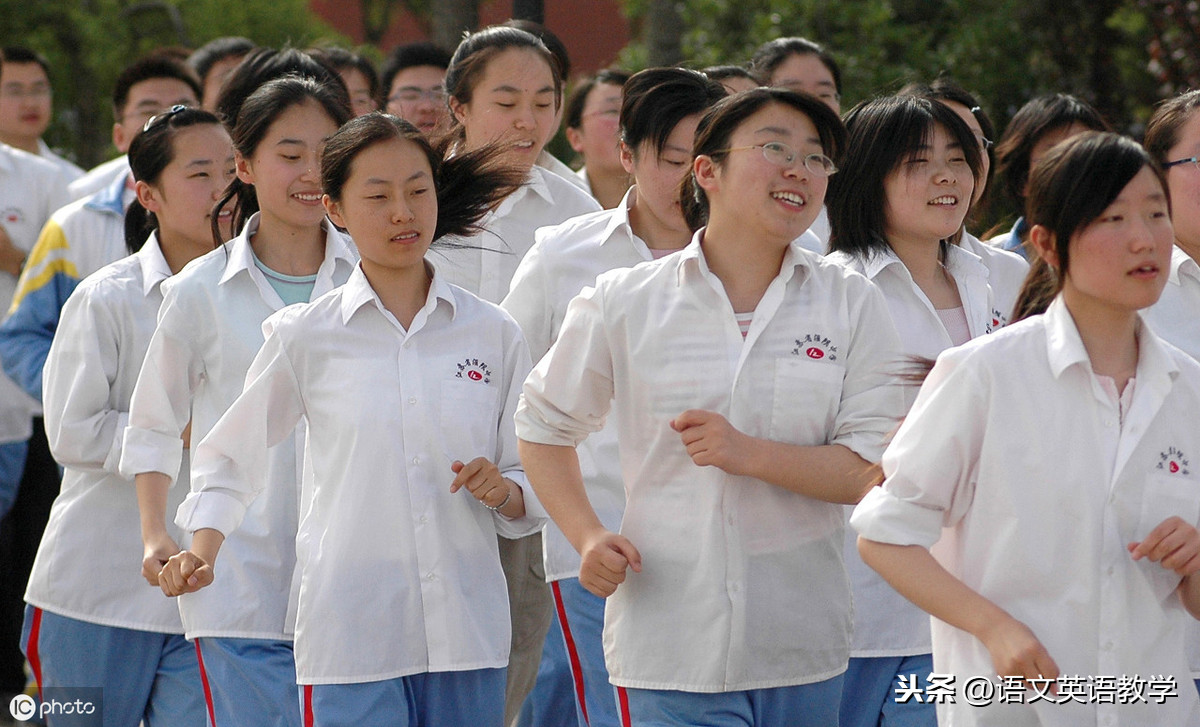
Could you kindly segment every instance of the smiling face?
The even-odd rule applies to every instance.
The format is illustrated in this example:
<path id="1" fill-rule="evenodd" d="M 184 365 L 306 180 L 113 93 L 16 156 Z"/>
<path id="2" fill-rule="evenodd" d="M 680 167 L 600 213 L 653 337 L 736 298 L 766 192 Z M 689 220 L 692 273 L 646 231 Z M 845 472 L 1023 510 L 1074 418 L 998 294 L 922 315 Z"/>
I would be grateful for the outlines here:
<path id="1" fill-rule="evenodd" d="M 450 106 L 456 118 L 464 127 L 467 150 L 475 150 L 495 140 L 506 145 L 508 161 L 527 169 L 533 165 L 544 146 L 556 130 L 556 94 L 553 71 L 547 61 L 533 49 L 509 48 L 498 53 L 490 59 L 472 90 L 468 103 L 450 98 Z"/>
<path id="2" fill-rule="evenodd" d="M 254 185 L 264 224 L 279 224 L 296 229 L 305 229 L 320 225 L 325 214 L 320 181 L 320 153 L 326 139 L 337 130 L 338 125 L 318 102 L 308 99 L 283 111 L 270 126 L 250 158 L 237 156 L 237 175 L 243 182 Z"/>
<path id="3" fill-rule="evenodd" d="M 1069 266 L 1063 278 L 1063 294 L 1074 313 L 1083 309 L 1078 306 L 1129 313 L 1148 307 L 1158 300 L 1168 276 L 1173 237 L 1166 196 L 1156 177 L 1149 168 L 1143 167 L 1130 181 L 1113 202 L 1093 221 L 1073 236 L 1069 246 Z M 1053 265 L 1057 263 L 1053 251 L 1039 248 L 1044 258 Z"/>
<path id="4" fill-rule="evenodd" d="M 401 139 L 391 139 L 365 148 L 354 158 L 339 201 L 323 198 L 332 222 L 346 228 L 358 247 L 364 272 L 370 277 L 374 271 L 397 272 L 423 266 L 424 256 L 430 245 L 437 223 L 437 198 L 429 162 L 424 152 L 413 142 Z"/>
<path id="5" fill-rule="evenodd" d="M 139 180 L 137 187 L 138 198 L 147 209 L 156 215 L 163 244 L 183 244 L 200 250 L 211 249 L 213 242 L 210 224 L 212 207 L 233 176 L 234 157 L 232 143 L 228 134 L 221 125 L 213 124 L 199 124 L 176 131 L 172 140 L 172 161 L 163 169 L 154 185 Z M 222 221 L 222 237 L 229 238 L 229 214 Z"/>
<path id="6" fill-rule="evenodd" d="M 829 178 L 812 173 L 802 162 L 808 154 L 825 154 L 818 131 L 807 115 L 787 105 L 771 103 L 743 121 L 730 136 L 728 148 L 732 149 L 718 165 L 707 155 L 698 156 L 693 165 L 693 173 L 708 198 L 710 226 L 722 224 L 775 246 L 784 247 L 810 227 L 822 208 Z M 796 152 L 793 161 L 785 166 L 780 166 L 766 159 L 760 146 L 772 142 L 782 142 Z"/>
<path id="7" fill-rule="evenodd" d="M 960 144 L 944 127 L 939 124 L 934 126 L 929 138 L 911 156 L 901 159 L 896 167 L 884 179 L 885 211 L 885 233 L 891 244 L 901 241 L 922 244 L 934 244 L 953 235 L 959 230 L 968 211 L 974 185 L 972 172 Z"/>

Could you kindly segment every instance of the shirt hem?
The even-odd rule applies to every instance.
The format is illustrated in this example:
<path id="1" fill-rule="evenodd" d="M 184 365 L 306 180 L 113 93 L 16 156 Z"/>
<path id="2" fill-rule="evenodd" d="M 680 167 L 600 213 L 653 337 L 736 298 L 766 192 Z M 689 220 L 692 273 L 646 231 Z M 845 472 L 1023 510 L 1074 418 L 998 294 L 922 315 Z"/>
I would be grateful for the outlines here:
<path id="1" fill-rule="evenodd" d="M 234 631 L 214 629 L 196 629 L 185 631 L 185 637 L 190 641 L 200 638 L 210 638 L 231 639 L 235 638 L 289 642 L 295 641 L 293 635 L 268 631 Z"/>
<path id="2" fill-rule="evenodd" d="M 318 676 L 297 675 L 297 683 L 301 685 L 322 685 L 367 683 L 385 681 L 417 674 L 443 672 L 457 672 L 484 669 L 505 668 L 508 664 L 507 660 L 493 660 L 468 664 L 458 664 L 434 668 L 427 665 L 408 667 L 372 675 Z"/>
<path id="3" fill-rule="evenodd" d="M 932 654 L 932 648 L 931 644 L 917 646 L 879 649 L 873 649 L 851 650 L 850 655 L 852 659 L 902 657 Z"/>
<path id="4" fill-rule="evenodd" d="M 96 615 L 60 607 L 38 599 L 32 599 L 26 596 L 25 601 L 30 606 L 64 617 L 97 625 L 130 630 L 165 634 L 182 635 L 184 630 L 181 624 L 170 627 Z"/>
<path id="5" fill-rule="evenodd" d="M 662 682 L 622 678 L 610 675 L 610 682 L 617 687 L 653 690 L 666 690 L 699 693 L 722 693 L 803 685 L 817 683 L 837 676 L 845 672 L 849 662 L 843 662 L 840 666 L 832 670 L 818 674 L 774 679 L 752 682 L 717 685 L 705 684 L 684 684 L 676 682 Z"/>

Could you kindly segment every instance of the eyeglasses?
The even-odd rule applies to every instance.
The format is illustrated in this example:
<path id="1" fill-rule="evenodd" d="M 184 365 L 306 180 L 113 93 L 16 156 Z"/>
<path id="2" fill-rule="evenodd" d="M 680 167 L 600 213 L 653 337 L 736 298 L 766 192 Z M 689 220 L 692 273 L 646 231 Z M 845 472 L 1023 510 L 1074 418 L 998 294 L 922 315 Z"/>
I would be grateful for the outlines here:
<path id="1" fill-rule="evenodd" d="M 52 94 L 52 89 L 47 85 L 39 84 L 31 87 L 24 87 L 16 85 L 11 85 L 3 87 L 0 91 L 0 97 L 11 99 L 21 100 L 27 98 L 34 100 L 50 98 Z"/>
<path id="2" fill-rule="evenodd" d="M 445 98 L 445 90 L 439 87 L 426 90 L 412 87 L 406 87 L 401 89 L 387 99 L 390 102 L 400 101 L 406 103 L 414 103 L 424 99 L 436 104 L 443 102 Z"/>
<path id="3" fill-rule="evenodd" d="M 754 149 L 761 149 L 764 158 L 773 164 L 785 168 L 793 165 L 799 154 L 787 144 L 780 142 L 768 142 L 766 143 L 743 147 L 725 149 L 715 153 L 729 152 Z M 821 153 L 812 153 L 801 157 L 802 164 L 811 173 L 820 177 L 829 177 L 838 171 L 836 166 L 830 158 Z"/>
<path id="4" fill-rule="evenodd" d="M 142 132 L 149 131 L 152 126 L 157 122 L 166 120 L 175 115 L 189 108 L 181 104 L 176 104 L 166 111 L 150 117 L 143 126 Z"/>
<path id="5" fill-rule="evenodd" d="M 1163 170 L 1176 166 L 1190 163 L 1194 165 L 1198 168 L 1200 168 L 1200 157 L 1192 157 L 1173 161 L 1165 162 L 1162 166 Z"/>
<path id="6" fill-rule="evenodd" d="M 981 135 L 975 135 L 980 144 L 981 148 L 985 151 L 991 149 L 994 145 L 994 141 L 991 140 Z"/>

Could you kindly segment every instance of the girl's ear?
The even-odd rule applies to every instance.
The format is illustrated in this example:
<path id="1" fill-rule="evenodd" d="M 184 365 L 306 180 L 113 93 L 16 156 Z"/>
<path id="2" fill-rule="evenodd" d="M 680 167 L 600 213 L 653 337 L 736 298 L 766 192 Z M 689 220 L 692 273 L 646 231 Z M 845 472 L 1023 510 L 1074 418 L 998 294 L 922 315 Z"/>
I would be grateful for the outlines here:
<path id="1" fill-rule="evenodd" d="M 632 149 L 623 141 L 619 142 L 619 156 L 622 166 L 627 173 L 633 175 L 634 156 Z"/>
<path id="2" fill-rule="evenodd" d="M 717 164 L 710 156 L 701 154 L 694 159 L 692 172 L 696 184 L 707 193 L 717 187 L 719 182 L 719 168 Z"/>
<path id="3" fill-rule="evenodd" d="M 573 150 L 578 153 L 582 153 L 583 139 L 583 135 L 579 129 L 569 127 L 565 129 L 565 137 L 568 143 Z"/>
<path id="4" fill-rule="evenodd" d="M 144 181 L 138 181 L 135 185 L 135 191 L 136 197 L 141 206 L 150 212 L 157 213 L 161 210 L 160 194 Z"/>
<path id="5" fill-rule="evenodd" d="M 254 177 L 252 165 L 250 161 L 241 155 L 241 153 L 235 151 L 235 172 L 238 179 L 248 185 L 254 185 Z"/>
<path id="6" fill-rule="evenodd" d="M 327 194 L 322 196 L 322 202 L 328 216 L 333 223 L 342 229 L 346 229 L 345 220 L 340 210 L 340 205 Z"/>
<path id="7" fill-rule="evenodd" d="M 1049 229 L 1041 225 L 1034 225 L 1030 230 L 1029 241 L 1037 255 L 1051 268 L 1060 273 L 1055 237 Z"/>
<path id="8" fill-rule="evenodd" d="M 449 106 L 452 113 L 456 120 L 463 125 L 466 114 L 466 105 L 453 96 L 449 96 L 448 99 Z"/>

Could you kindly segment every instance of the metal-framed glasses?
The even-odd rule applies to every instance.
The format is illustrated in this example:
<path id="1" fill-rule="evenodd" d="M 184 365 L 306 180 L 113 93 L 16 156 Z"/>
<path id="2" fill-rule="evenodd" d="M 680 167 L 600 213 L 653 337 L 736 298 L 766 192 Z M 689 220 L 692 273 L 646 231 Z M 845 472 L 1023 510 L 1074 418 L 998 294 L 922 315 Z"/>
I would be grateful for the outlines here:
<path id="1" fill-rule="evenodd" d="M 1190 163 L 1200 169 L 1200 157 L 1193 156 L 1188 158 L 1166 162 L 1161 166 L 1165 170 L 1172 167 Z"/>
<path id="2" fill-rule="evenodd" d="M 156 123 L 167 119 L 187 109 L 187 106 L 180 104 L 176 104 L 166 111 L 162 113 L 151 116 L 144 125 L 142 131 L 145 132 L 150 130 Z"/>
<path id="3" fill-rule="evenodd" d="M 445 92 L 443 88 L 422 89 L 415 87 L 403 87 L 394 94 L 387 98 L 387 102 L 417 103 L 423 99 L 434 104 L 439 104 L 445 101 Z"/>
<path id="4" fill-rule="evenodd" d="M 764 159 L 779 167 L 791 167 L 800 155 L 789 145 L 782 142 L 769 142 L 761 144 L 726 149 L 722 152 L 729 152 L 754 149 L 761 149 Z M 810 173 L 820 177 L 827 177 L 835 174 L 838 170 L 832 159 L 820 153 L 811 153 L 800 158 L 803 165 Z"/>

